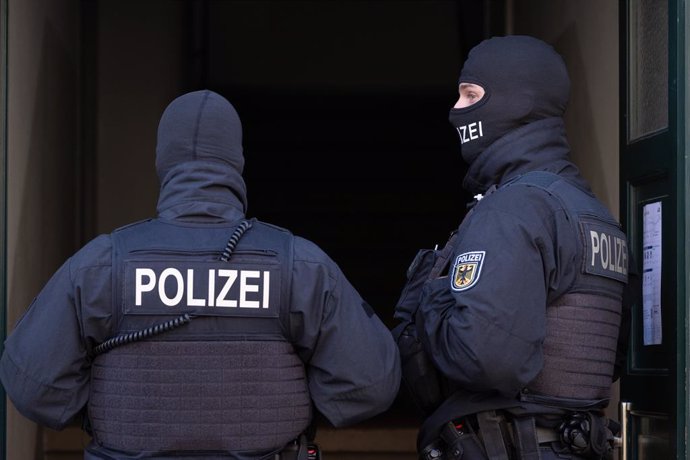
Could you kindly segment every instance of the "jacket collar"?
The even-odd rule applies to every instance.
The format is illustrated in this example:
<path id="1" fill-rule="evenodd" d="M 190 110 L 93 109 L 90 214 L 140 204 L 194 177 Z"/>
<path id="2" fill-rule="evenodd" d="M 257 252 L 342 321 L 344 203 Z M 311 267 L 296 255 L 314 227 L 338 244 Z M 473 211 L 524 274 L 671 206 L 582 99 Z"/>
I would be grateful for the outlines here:
<path id="1" fill-rule="evenodd" d="M 532 171 L 546 171 L 558 174 L 589 191 L 589 186 L 579 173 L 578 169 L 569 159 L 570 148 L 566 138 L 564 122 L 561 117 L 553 117 L 532 122 L 512 131 L 499 139 L 482 152 L 470 166 L 463 182 L 464 188 L 474 194 L 483 193 L 495 184 L 500 186 L 517 176 Z"/>

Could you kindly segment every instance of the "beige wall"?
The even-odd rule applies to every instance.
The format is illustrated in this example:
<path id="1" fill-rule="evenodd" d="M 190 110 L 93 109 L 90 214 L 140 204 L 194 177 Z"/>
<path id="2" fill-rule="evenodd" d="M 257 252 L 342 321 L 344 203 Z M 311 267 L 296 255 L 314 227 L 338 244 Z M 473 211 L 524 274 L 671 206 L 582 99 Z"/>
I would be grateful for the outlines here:
<path id="1" fill-rule="evenodd" d="M 564 56 L 572 82 L 571 98 L 566 115 L 568 137 L 573 151 L 572 158 L 592 185 L 595 194 L 607 204 L 614 214 L 618 216 L 619 200 L 619 143 L 618 4 L 617 0 L 511 0 L 514 15 L 512 25 L 513 33 L 533 35 L 550 43 Z"/>
<path id="2" fill-rule="evenodd" d="M 8 147 L 7 220 L 8 256 L 7 265 L 8 325 L 10 329 L 51 274 L 73 252 L 76 242 L 75 181 L 78 129 L 77 93 L 78 85 L 78 3 L 71 0 L 10 0 L 8 4 L 9 23 L 8 32 Z M 7 443 L 9 460 L 32 459 L 36 448 L 36 428 L 16 413 L 12 405 L 8 403 Z"/>

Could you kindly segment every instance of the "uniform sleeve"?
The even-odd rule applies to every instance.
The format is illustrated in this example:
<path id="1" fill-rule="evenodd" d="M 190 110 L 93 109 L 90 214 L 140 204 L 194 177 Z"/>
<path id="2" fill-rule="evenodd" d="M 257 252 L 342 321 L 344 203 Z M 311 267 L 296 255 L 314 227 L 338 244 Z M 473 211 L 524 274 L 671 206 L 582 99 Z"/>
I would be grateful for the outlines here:
<path id="1" fill-rule="evenodd" d="M 82 271 L 74 257 L 68 260 L 52 277 L 34 300 L 7 339 L 0 363 L 0 378 L 8 396 L 20 413 L 38 423 L 54 429 L 62 429 L 80 412 L 87 402 L 90 367 L 87 360 L 87 351 L 83 337 L 83 327 L 80 308 L 80 276 Z"/>
<path id="2" fill-rule="evenodd" d="M 348 281 L 336 264 L 314 245 L 304 240 L 296 239 L 292 296 L 291 323 L 298 328 L 292 339 L 306 364 L 311 396 L 317 409 L 336 427 L 353 424 L 383 412 L 391 405 L 397 394 L 400 381 L 400 364 L 397 348 L 389 331 Z"/>
<path id="3" fill-rule="evenodd" d="M 419 335 L 428 353 L 441 372 L 464 387 L 474 391 L 497 390 L 506 396 L 514 396 L 539 373 L 543 365 L 542 345 L 545 335 L 545 311 L 549 291 L 568 282 L 559 271 L 556 263 L 559 257 L 572 253 L 572 247 L 558 248 L 557 232 L 553 214 L 525 204 L 531 202 L 514 195 L 498 193 L 478 205 L 461 225 L 456 251 L 450 262 L 448 275 L 431 281 L 424 288 L 422 302 L 416 318 Z M 562 242 L 567 246 L 574 244 L 572 237 Z"/>

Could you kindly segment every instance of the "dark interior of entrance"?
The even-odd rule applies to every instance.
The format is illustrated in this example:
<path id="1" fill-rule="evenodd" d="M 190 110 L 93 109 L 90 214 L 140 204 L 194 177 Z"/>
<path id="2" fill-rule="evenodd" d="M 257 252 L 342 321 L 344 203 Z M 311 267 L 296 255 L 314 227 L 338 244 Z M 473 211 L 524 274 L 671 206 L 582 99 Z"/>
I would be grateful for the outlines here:
<path id="1" fill-rule="evenodd" d="M 457 77 L 468 49 L 482 39 L 491 23 L 484 16 L 490 11 L 495 22 L 499 7 L 489 8 L 495 1 L 367 1 L 289 2 L 277 1 L 187 1 L 181 29 L 184 56 L 180 72 L 180 93 L 205 88 L 219 92 L 233 102 L 243 122 L 246 163 L 245 176 L 249 194 L 249 215 L 290 229 L 295 233 L 313 240 L 329 253 L 381 316 L 388 321 L 404 279 L 405 270 L 418 248 L 444 243 L 464 213 L 469 198 L 461 188 L 464 171 L 457 136 L 446 117 L 457 97 Z M 122 151 L 119 161 L 129 162 L 131 170 L 142 166 L 142 158 L 130 158 Z M 141 21 L 165 21 L 167 16 L 159 11 L 158 17 L 141 17 Z M 90 14 L 104 22 L 93 7 Z M 94 55 L 94 59 L 108 59 L 108 55 Z M 123 27 L 122 34 L 132 33 Z"/>

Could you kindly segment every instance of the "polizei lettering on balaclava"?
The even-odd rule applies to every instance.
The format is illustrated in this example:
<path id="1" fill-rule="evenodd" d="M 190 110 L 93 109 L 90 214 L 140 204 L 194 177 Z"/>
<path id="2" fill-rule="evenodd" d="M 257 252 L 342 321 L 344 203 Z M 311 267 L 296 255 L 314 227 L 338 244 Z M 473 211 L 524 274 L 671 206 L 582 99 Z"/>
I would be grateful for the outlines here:
<path id="1" fill-rule="evenodd" d="M 192 310 L 198 313 L 225 316 L 277 316 L 280 299 L 280 272 L 277 265 L 240 265 L 223 262 L 155 261 L 125 261 L 124 309 L 125 313 L 173 313 L 177 310 L 186 312 Z"/>
<path id="2" fill-rule="evenodd" d="M 460 138 L 461 144 L 464 144 L 473 140 L 478 139 L 483 136 L 483 132 L 482 121 L 477 121 L 479 122 L 474 122 L 467 125 L 456 126 L 456 129 Z"/>

